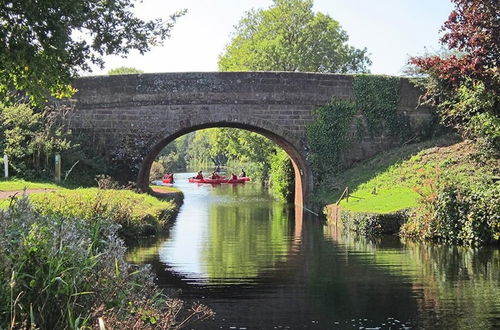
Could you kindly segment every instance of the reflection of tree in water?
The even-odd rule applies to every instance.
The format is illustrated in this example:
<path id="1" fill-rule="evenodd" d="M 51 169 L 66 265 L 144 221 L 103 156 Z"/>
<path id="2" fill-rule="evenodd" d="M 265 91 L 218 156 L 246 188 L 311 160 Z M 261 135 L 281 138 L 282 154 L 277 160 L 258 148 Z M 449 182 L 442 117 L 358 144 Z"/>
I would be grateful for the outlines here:
<path id="1" fill-rule="evenodd" d="M 479 249 L 430 243 L 420 243 L 409 241 L 401 242 L 398 238 L 384 239 L 367 239 L 356 235 L 339 232 L 335 226 L 326 226 L 325 231 L 325 236 L 333 238 L 335 242 L 346 245 L 349 250 L 371 254 L 369 261 L 382 267 L 385 271 L 394 275 L 402 275 L 408 277 L 411 282 L 413 291 L 417 294 L 419 306 L 419 325 L 425 328 L 430 327 L 443 327 L 460 329 L 465 328 L 498 328 L 500 324 L 498 317 L 500 312 L 500 250 L 496 247 L 486 247 Z"/>
<path id="2" fill-rule="evenodd" d="M 204 263 L 207 267 L 206 271 L 211 282 L 224 281 L 225 283 L 229 279 L 240 279 L 257 277 L 260 272 L 274 267 L 277 263 L 285 260 L 291 247 L 290 237 L 293 233 L 293 225 L 289 220 L 289 209 L 284 205 L 276 203 L 272 204 L 268 202 L 260 205 L 256 203 L 242 207 L 235 205 L 230 206 L 212 205 L 210 211 L 209 239 L 211 243 L 203 253 Z"/>

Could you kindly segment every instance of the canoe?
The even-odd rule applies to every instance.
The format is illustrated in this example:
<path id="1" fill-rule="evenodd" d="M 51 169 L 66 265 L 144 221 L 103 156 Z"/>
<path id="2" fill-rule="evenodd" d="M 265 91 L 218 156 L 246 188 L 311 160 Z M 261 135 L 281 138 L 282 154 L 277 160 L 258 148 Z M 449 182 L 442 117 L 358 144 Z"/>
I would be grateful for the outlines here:
<path id="1" fill-rule="evenodd" d="M 169 179 L 162 179 L 162 182 L 167 184 L 171 184 L 172 182 L 171 178 L 167 178 Z"/>
<path id="2" fill-rule="evenodd" d="M 240 178 L 233 180 L 224 178 L 214 179 L 206 178 L 200 179 L 190 178 L 187 180 L 191 183 L 198 183 L 217 184 L 227 184 L 240 183 L 244 183 L 250 180 L 246 180 L 245 178 Z"/>

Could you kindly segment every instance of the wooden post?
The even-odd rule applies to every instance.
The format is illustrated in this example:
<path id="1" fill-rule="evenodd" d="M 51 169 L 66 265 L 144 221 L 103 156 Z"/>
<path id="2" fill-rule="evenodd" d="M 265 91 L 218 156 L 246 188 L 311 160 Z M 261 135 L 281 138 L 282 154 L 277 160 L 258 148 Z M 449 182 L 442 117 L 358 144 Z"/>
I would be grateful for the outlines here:
<path id="1" fill-rule="evenodd" d="M 61 182 L 61 158 L 60 154 L 56 154 L 55 157 L 55 182 L 56 184 L 60 184 Z"/>
<path id="2" fill-rule="evenodd" d="M 7 178 L 9 177 L 8 166 L 8 161 L 9 163 L 8 156 L 7 154 L 4 154 L 4 177 Z"/>

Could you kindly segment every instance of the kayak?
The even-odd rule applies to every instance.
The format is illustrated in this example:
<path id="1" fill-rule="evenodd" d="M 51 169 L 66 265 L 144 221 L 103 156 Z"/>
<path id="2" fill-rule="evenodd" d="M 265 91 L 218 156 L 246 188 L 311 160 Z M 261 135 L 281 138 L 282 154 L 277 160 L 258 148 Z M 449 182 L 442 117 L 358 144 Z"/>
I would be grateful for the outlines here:
<path id="1" fill-rule="evenodd" d="M 172 183 L 172 179 L 170 178 L 166 178 L 168 179 L 162 179 L 162 182 L 167 184 L 171 184 Z"/>
<path id="2" fill-rule="evenodd" d="M 238 178 L 233 180 L 231 179 L 222 178 L 216 179 L 205 178 L 201 179 L 190 178 L 187 180 L 191 183 L 199 183 L 218 184 L 227 184 L 240 183 L 244 183 L 251 180 L 248 179 L 250 178 Z"/>

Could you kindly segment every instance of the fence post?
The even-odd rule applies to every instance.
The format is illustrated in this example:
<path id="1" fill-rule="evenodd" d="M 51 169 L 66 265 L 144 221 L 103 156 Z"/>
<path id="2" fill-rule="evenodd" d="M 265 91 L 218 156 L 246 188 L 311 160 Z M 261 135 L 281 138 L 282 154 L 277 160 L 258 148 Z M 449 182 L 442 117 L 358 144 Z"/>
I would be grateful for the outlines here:
<path id="1" fill-rule="evenodd" d="M 7 178 L 9 177 L 8 166 L 8 161 L 9 163 L 8 156 L 7 154 L 4 154 L 4 177 Z"/>
<path id="2" fill-rule="evenodd" d="M 61 182 L 61 158 L 60 154 L 56 154 L 55 157 L 55 182 L 56 184 L 60 184 Z"/>

